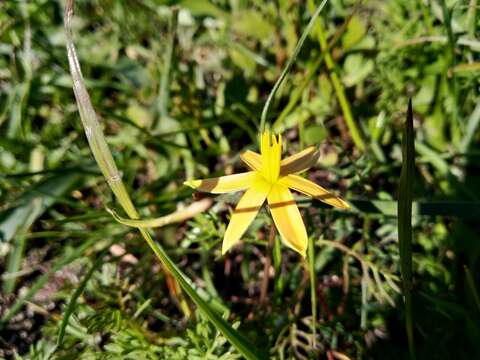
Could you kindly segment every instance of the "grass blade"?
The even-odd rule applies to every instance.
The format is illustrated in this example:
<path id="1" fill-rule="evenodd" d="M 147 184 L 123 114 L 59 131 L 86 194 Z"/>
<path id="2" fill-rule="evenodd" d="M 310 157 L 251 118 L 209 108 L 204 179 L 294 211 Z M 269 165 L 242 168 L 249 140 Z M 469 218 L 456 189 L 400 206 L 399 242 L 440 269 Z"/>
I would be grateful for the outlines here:
<path id="1" fill-rule="evenodd" d="M 120 223 L 131 227 L 142 228 L 152 228 L 165 226 L 172 223 L 179 222 L 192 218 L 193 216 L 206 210 L 210 207 L 212 203 L 212 199 L 203 199 L 199 201 L 194 203 L 193 203 L 186 208 L 175 212 L 171 214 L 157 218 L 151 219 L 146 219 L 138 220 L 128 219 L 121 217 L 113 210 L 107 208 L 107 211 L 113 216 L 116 221 Z"/>
<path id="2" fill-rule="evenodd" d="M 140 217 L 125 187 L 99 124 L 88 93 L 85 86 L 73 41 L 71 26 L 74 0 L 69 0 L 66 7 L 64 20 L 66 33 L 68 58 L 73 84 L 73 88 L 80 115 L 92 153 L 98 164 L 112 191 L 128 216 L 135 220 Z M 163 266 L 175 279 L 181 287 L 209 320 L 246 359 L 257 359 L 268 358 L 265 354 L 261 353 L 256 347 L 213 310 L 192 287 L 189 280 L 170 258 L 162 247 L 153 240 L 148 230 L 140 229 L 139 230 L 144 239 L 161 262 Z"/>
<path id="3" fill-rule="evenodd" d="M 452 104 L 452 118 L 450 126 L 451 137 L 454 143 L 458 143 L 460 140 L 461 132 L 459 118 L 459 91 L 457 82 L 455 72 L 451 72 L 451 78 L 447 79 L 450 83 L 448 88 L 453 99 Z M 455 42 L 450 13 L 445 0 L 441 0 L 440 2 L 442 10 L 443 20 L 444 26 L 445 26 L 448 38 L 448 60 L 449 62 L 448 67 L 453 69 L 456 65 Z"/>
<path id="4" fill-rule="evenodd" d="M 57 343 L 58 348 L 62 345 L 66 329 L 69 319 L 75 308 L 78 299 L 83 292 L 88 282 L 93 274 L 103 263 L 103 255 L 105 254 L 105 250 L 96 260 L 89 270 L 85 275 L 71 297 L 63 315 L 62 321 L 60 325 Z M 107 249 L 111 246 L 109 245 Z"/>
<path id="5" fill-rule="evenodd" d="M 470 146 L 480 124 L 480 103 L 476 105 L 474 110 L 471 114 L 468 120 L 467 124 L 466 131 L 462 139 L 460 146 L 460 151 L 464 153 L 467 152 Z"/>
<path id="6" fill-rule="evenodd" d="M 353 141 L 356 147 L 360 150 L 365 150 L 365 145 L 364 140 L 359 128 L 353 117 L 350 105 L 346 96 L 344 88 L 335 69 L 335 64 L 329 50 L 326 37 L 324 32 L 322 23 L 319 22 L 315 29 L 317 33 L 322 52 L 323 52 L 326 66 L 330 74 L 330 79 L 334 88 L 348 128 Z M 310 8 L 313 8 L 313 0 L 309 1 Z"/>
<path id="7" fill-rule="evenodd" d="M 317 279 L 316 281 L 315 264 L 315 248 L 314 237 L 310 236 L 309 238 L 308 251 L 308 264 L 310 279 L 310 294 L 311 300 L 312 322 L 313 344 L 314 349 L 316 346 L 316 334 L 317 312 L 317 306 L 316 287 Z"/>
<path id="8" fill-rule="evenodd" d="M 472 297 L 477 310 L 480 314 L 480 297 L 471 272 L 468 267 L 464 265 L 465 276 L 467 281 L 467 288 L 469 291 Z"/>
<path id="9" fill-rule="evenodd" d="M 275 95 L 285 79 L 297 57 L 310 31 L 315 23 L 315 21 L 323 9 L 325 5 L 327 0 L 323 0 L 321 4 L 317 8 L 309 22 L 307 26 L 304 30 L 296 46 L 292 55 L 289 59 L 287 63 L 280 76 L 276 82 L 267 99 L 262 111 L 260 125 L 260 133 L 263 133 L 265 129 L 265 125 L 267 116 L 270 109 L 272 100 L 274 99 Z"/>
<path id="10" fill-rule="evenodd" d="M 398 229 L 401 271 L 403 283 L 403 292 L 405 304 L 406 329 L 410 354 L 411 359 L 415 359 L 415 354 L 413 332 L 412 293 L 412 204 L 415 166 L 415 153 L 414 142 L 412 100 L 409 101 L 405 126 L 402 142 L 402 148 L 403 158 L 398 195 Z"/>
<path id="11" fill-rule="evenodd" d="M 352 12 L 346 19 L 340 28 L 336 32 L 332 39 L 329 42 L 326 49 L 318 57 L 314 62 L 312 66 L 308 68 L 303 80 L 301 84 L 295 88 L 290 97 L 288 103 L 274 122 L 273 129 L 275 131 L 281 127 L 285 119 L 291 112 L 297 104 L 309 83 L 311 82 L 324 60 L 324 53 L 332 48 L 340 40 L 352 18 L 357 12 L 361 4 L 359 1 L 355 6 Z"/>

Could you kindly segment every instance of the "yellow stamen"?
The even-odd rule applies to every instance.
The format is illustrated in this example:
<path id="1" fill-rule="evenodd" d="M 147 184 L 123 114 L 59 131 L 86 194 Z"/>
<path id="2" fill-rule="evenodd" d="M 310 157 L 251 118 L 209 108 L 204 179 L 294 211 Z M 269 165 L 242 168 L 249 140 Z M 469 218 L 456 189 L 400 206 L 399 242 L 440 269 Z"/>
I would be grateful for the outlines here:
<path id="1" fill-rule="evenodd" d="M 278 138 L 267 130 L 262 134 L 261 143 L 261 152 L 262 164 L 261 173 L 267 181 L 273 184 L 277 181 L 280 173 L 281 152 L 282 146 L 282 142 L 281 135 L 278 136 Z"/>

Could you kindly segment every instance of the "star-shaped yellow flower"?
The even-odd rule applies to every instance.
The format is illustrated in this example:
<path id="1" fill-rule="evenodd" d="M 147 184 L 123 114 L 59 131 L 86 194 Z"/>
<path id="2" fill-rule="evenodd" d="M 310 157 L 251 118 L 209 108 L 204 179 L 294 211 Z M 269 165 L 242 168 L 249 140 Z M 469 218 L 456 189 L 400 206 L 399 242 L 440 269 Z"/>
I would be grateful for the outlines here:
<path id="1" fill-rule="evenodd" d="M 222 248 L 222 254 L 226 253 L 230 248 L 238 242 L 255 217 L 265 200 L 267 200 L 274 222 L 285 244 L 305 257 L 308 242 L 307 233 L 299 210 L 289 188 L 341 209 L 349 209 L 349 204 L 320 186 L 298 175 L 315 164 L 318 157 L 318 151 L 313 146 L 287 158 L 281 160 L 282 140 L 281 135 L 276 136 L 265 130 L 261 137 L 260 154 L 248 150 L 241 155 L 241 159 L 247 164 L 251 171 L 237 174 L 207 179 L 186 181 L 185 184 L 199 191 L 217 194 L 246 190 L 236 207 L 225 233 Z"/>

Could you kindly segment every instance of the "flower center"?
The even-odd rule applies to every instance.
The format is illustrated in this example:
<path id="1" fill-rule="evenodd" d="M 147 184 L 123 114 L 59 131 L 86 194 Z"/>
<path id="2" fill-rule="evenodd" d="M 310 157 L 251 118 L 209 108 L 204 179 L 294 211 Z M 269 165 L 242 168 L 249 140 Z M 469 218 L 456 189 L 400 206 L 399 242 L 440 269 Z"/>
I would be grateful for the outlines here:
<path id="1" fill-rule="evenodd" d="M 261 174 L 266 180 L 272 184 L 276 183 L 278 179 L 280 172 L 280 166 L 282 146 L 282 140 L 281 135 L 278 135 L 278 138 L 267 130 L 262 134 L 260 148 L 262 161 L 262 165 Z"/>

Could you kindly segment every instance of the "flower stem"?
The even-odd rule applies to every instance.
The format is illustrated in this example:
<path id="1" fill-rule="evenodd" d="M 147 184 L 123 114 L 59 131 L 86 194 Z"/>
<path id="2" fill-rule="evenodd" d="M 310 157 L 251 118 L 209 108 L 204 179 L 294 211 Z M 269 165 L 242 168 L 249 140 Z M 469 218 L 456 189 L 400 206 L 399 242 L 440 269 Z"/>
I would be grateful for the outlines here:
<path id="1" fill-rule="evenodd" d="M 267 296 L 269 277 L 269 270 L 271 265 L 272 259 L 272 253 L 275 239 L 276 235 L 276 229 L 275 225 L 272 220 L 272 224 L 270 232 L 268 244 L 266 252 L 266 257 L 264 265 L 263 276 L 260 291 L 260 296 L 259 300 L 260 304 L 264 304 L 266 302 Z"/>
<path id="2" fill-rule="evenodd" d="M 315 260 L 314 241 L 313 236 L 309 237 L 308 252 L 308 266 L 310 278 L 310 284 L 311 294 L 310 292 L 311 299 L 312 325 L 313 342 L 312 344 L 313 348 L 316 348 L 316 330 L 317 308 L 316 285 L 316 276 L 314 264 Z"/>

